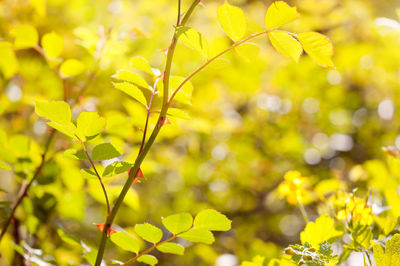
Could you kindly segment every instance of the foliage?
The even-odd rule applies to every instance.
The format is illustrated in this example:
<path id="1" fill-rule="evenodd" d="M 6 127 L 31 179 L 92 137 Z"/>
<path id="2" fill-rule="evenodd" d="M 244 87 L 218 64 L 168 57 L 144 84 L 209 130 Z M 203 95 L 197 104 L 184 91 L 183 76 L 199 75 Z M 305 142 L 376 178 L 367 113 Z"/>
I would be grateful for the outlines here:
<path id="1" fill-rule="evenodd" d="M 233 260 L 233 265 L 334 265 L 347 261 L 367 265 L 397 265 L 400 169 L 397 103 L 398 90 L 399 24 L 393 1 L 360 0 L 356 1 L 323 0 L 291 1 L 231 1 L 25 0 L 0 1 L 0 161 L 1 265 L 39 265 L 122 264 L 136 261 L 152 265 L 224 265 Z"/>

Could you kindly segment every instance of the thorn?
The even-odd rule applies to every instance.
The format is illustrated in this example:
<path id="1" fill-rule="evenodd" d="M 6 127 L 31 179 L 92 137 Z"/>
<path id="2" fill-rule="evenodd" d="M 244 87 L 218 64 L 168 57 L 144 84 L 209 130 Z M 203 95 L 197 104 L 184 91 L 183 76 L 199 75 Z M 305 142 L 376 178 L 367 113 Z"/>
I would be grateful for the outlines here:
<path id="1" fill-rule="evenodd" d="M 172 124 L 168 118 L 166 117 L 161 117 L 160 121 L 159 119 L 158 127 L 160 128 L 165 125 Z"/>
<path id="2" fill-rule="evenodd" d="M 168 55 L 169 47 L 165 48 L 160 51 L 162 52 L 167 56 Z"/>
<path id="3" fill-rule="evenodd" d="M 94 223 L 92 224 L 96 225 L 96 226 L 103 234 L 105 224 L 98 224 Z M 110 227 L 109 226 L 107 233 L 108 237 L 109 236 L 113 234 L 118 232 L 117 231 Z"/>

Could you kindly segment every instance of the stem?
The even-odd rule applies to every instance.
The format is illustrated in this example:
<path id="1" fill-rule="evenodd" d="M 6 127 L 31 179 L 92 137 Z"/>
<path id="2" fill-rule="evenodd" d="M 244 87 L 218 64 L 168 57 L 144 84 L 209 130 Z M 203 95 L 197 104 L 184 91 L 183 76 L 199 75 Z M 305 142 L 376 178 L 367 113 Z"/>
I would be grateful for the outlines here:
<path id="1" fill-rule="evenodd" d="M 180 25 L 181 13 L 181 0 L 178 0 L 178 10 L 177 21 L 176 25 Z"/>
<path id="2" fill-rule="evenodd" d="M 127 265 L 135 261 L 140 257 L 146 254 L 147 254 L 162 244 L 166 242 L 168 242 L 176 238 L 179 235 L 175 235 L 174 233 L 174 235 L 167 239 L 156 244 L 155 244 L 149 248 L 140 253 L 139 253 L 134 257 L 130 259 L 122 264 L 120 265 L 122 266 Z"/>
<path id="3" fill-rule="evenodd" d="M 159 78 L 157 78 L 153 86 L 152 93 L 149 103 L 149 104 L 147 107 L 147 114 L 145 124 L 142 141 L 141 144 L 138 154 L 139 156 L 142 151 L 145 143 L 147 130 L 148 129 L 148 125 L 149 117 L 151 112 L 151 108 L 154 97 L 156 93 L 156 86 L 159 80 Z"/>
<path id="4" fill-rule="evenodd" d="M 306 223 L 310 222 L 309 221 L 309 219 L 305 209 L 304 206 L 298 196 L 298 205 L 302 215 Z"/>
<path id="5" fill-rule="evenodd" d="M 52 130 L 46 142 L 44 151 L 42 155 L 41 161 L 39 165 L 36 169 L 33 176 L 29 182 L 27 183 L 23 183 L 18 193 L 17 199 L 14 203 L 12 207 L 11 212 L 8 217 L 2 228 L 2 230 L 0 236 L 0 243 L 14 217 L 15 211 L 22 201 L 30 187 L 36 179 L 46 162 L 46 156 L 49 150 L 49 147 L 51 142 L 55 135 L 56 131 L 54 129 L 50 129 Z"/>
<path id="6" fill-rule="evenodd" d="M 251 35 L 250 36 L 235 43 L 233 45 L 219 53 L 210 59 L 207 60 L 204 64 L 199 67 L 184 79 L 182 82 L 175 90 L 171 95 L 168 101 L 168 105 L 170 105 L 173 99 L 178 92 L 184 85 L 186 83 L 194 76 L 202 70 L 212 62 L 214 61 L 226 53 L 230 51 L 236 47 L 250 40 L 260 36 L 268 33 L 271 30 L 267 30 L 262 32 L 261 32 Z"/>
<path id="7" fill-rule="evenodd" d="M 174 35 L 169 48 L 167 56 L 163 83 L 164 87 L 163 94 L 163 102 L 161 111 L 157 121 L 157 123 L 150 136 L 148 141 L 137 158 L 122 189 L 120 194 L 117 199 L 114 206 L 111 211 L 111 214 L 107 218 L 105 223 L 105 227 L 103 231 L 96 259 L 95 266 L 100 266 L 102 259 L 104 255 L 105 247 L 108 239 L 107 234 L 108 229 L 110 228 L 115 217 L 126 195 L 129 190 L 131 185 L 135 178 L 140 166 L 154 142 L 161 128 L 160 123 L 163 119 L 167 112 L 168 108 L 168 101 L 169 79 L 171 72 L 171 68 L 173 56 L 177 41 L 178 37 L 176 30 L 175 29 Z M 199 1 L 198 0 L 194 0 L 182 20 L 179 26 L 183 26 L 186 23 Z"/>
<path id="8" fill-rule="evenodd" d="M 107 192 L 101 177 L 98 172 L 92 159 L 88 153 L 85 145 L 83 141 L 81 141 L 81 143 L 83 150 L 91 165 L 99 181 L 102 188 L 104 194 L 107 207 L 107 216 L 110 215 L 111 210 L 109 201 Z"/>

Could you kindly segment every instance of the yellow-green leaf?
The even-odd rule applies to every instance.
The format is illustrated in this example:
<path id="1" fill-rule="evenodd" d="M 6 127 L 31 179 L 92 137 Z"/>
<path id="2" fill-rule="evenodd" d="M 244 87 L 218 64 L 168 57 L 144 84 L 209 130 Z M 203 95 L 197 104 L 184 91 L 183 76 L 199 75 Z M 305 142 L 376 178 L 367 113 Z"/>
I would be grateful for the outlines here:
<path id="1" fill-rule="evenodd" d="M 113 83 L 114 87 L 123 92 L 127 94 L 136 100 L 141 103 L 145 106 L 147 106 L 147 101 L 142 91 L 136 86 L 130 83 L 126 82 L 121 82 L 123 83 Z"/>
<path id="2" fill-rule="evenodd" d="M 148 63 L 146 59 L 140 56 L 135 56 L 131 58 L 130 65 L 134 68 L 141 70 L 147 73 L 152 75 L 154 74 L 149 63 Z"/>
<path id="3" fill-rule="evenodd" d="M 193 227 L 197 229 L 201 229 L 213 231 L 226 231 L 230 229 L 231 227 L 231 221 L 224 215 L 215 210 L 211 209 L 206 209 L 197 214 L 194 221 Z"/>
<path id="4" fill-rule="evenodd" d="M 71 120 L 71 111 L 69 106 L 66 102 L 62 101 L 39 101 L 35 103 L 35 111 L 38 115 L 60 124 L 68 124 Z"/>
<path id="5" fill-rule="evenodd" d="M 299 17 L 299 13 L 297 12 L 296 7 L 291 7 L 286 3 L 283 1 L 274 1 L 269 7 L 267 10 L 265 17 L 265 25 L 267 29 L 272 29 L 283 25 L 293 21 L 297 19 Z"/>
<path id="6" fill-rule="evenodd" d="M 303 49 L 300 43 L 292 36 L 286 32 L 282 31 L 272 31 L 268 33 L 268 36 L 271 43 L 276 50 L 284 56 L 293 59 L 297 63 L 303 51 Z"/>
<path id="7" fill-rule="evenodd" d="M 215 239 L 213 235 L 210 231 L 203 229 L 197 229 L 193 228 L 193 229 L 179 235 L 179 237 L 191 242 L 199 243 L 212 244 L 215 240 Z"/>
<path id="8" fill-rule="evenodd" d="M 149 85 L 147 83 L 142 77 L 137 74 L 127 70 L 118 70 L 117 73 L 112 76 L 115 79 L 122 81 L 126 81 L 131 83 L 135 85 L 136 86 L 141 87 L 147 89 L 149 89 Z"/>
<path id="9" fill-rule="evenodd" d="M 400 234 L 395 234 L 391 239 L 387 240 L 385 250 L 378 244 L 377 243 L 373 244 L 374 257 L 377 266 L 391 266 L 400 265 Z"/>
<path id="10" fill-rule="evenodd" d="M 53 32 L 45 34 L 42 38 L 41 43 L 44 50 L 47 56 L 51 58 L 55 58 L 59 56 L 63 50 L 64 42 L 62 37 L 56 33 L 54 32 Z"/>
<path id="11" fill-rule="evenodd" d="M 111 159 L 117 157 L 121 155 L 119 151 L 110 143 L 103 143 L 94 147 L 92 153 L 92 159 L 95 161 L 106 160 Z"/>
<path id="12" fill-rule="evenodd" d="M 192 216 L 188 213 L 180 213 L 178 214 L 170 215 L 162 220 L 163 225 L 171 232 L 174 234 L 178 234 L 183 232 L 187 230 L 192 226 L 193 220 Z"/>
<path id="13" fill-rule="evenodd" d="M 138 253 L 139 251 L 139 244 L 137 240 L 132 236 L 129 234 L 125 232 L 119 232 L 112 234 L 110 237 L 111 241 L 118 246 L 123 249 L 134 253 Z"/>
<path id="14" fill-rule="evenodd" d="M 135 232 L 142 238 L 147 241 L 152 243 L 156 243 L 160 241 L 162 237 L 162 231 L 158 228 L 157 227 L 147 223 L 143 224 L 136 224 L 135 227 Z"/>
<path id="15" fill-rule="evenodd" d="M 319 33 L 315 32 L 307 32 L 298 34 L 297 39 L 299 40 L 305 51 L 315 62 L 323 67 L 335 67 L 332 61 L 333 51 L 333 46 L 330 40 L 325 36 Z"/>
<path id="16" fill-rule="evenodd" d="M 19 67 L 18 62 L 12 47 L 12 44 L 8 42 L 0 41 L 0 70 L 3 74 L 6 79 L 10 78 L 11 77 L 18 72 Z"/>
<path id="17" fill-rule="evenodd" d="M 158 262 L 157 258 L 151 255 L 144 254 L 146 255 L 143 255 L 136 260 L 139 262 L 141 262 L 152 266 L 157 264 Z"/>
<path id="18" fill-rule="evenodd" d="M 158 246 L 157 245 L 157 250 L 161 251 L 160 252 L 173 254 L 178 255 L 183 255 L 185 250 L 184 247 L 176 243 L 167 242 L 162 244 Z"/>
<path id="19" fill-rule="evenodd" d="M 61 65 L 60 70 L 61 75 L 66 78 L 69 77 L 75 76 L 80 74 L 84 71 L 86 67 L 85 64 L 78 60 L 74 59 L 68 59 Z"/>
<path id="20" fill-rule="evenodd" d="M 77 130 L 78 134 L 84 138 L 87 137 L 92 137 L 97 135 L 102 132 L 105 126 L 106 122 L 104 118 L 99 116 L 97 112 L 81 112 L 77 120 Z"/>
<path id="21" fill-rule="evenodd" d="M 15 39 L 14 44 L 15 49 L 24 49 L 33 47 L 38 44 L 39 36 L 37 31 L 36 28 L 30 25 L 25 24 L 16 27 L 11 30 L 11 37 L 12 35 Z"/>
<path id="22" fill-rule="evenodd" d="M 169 108 L 167 112 L 167 115 L 173 116 L 174 117 L 183 119 L 190 120 L 191 118 L 187 113 L 180 109 L 174 108 Z"/>
<path id="23" fill-rule="evenodd" d="M 247 25 L 245 16 L 243 12 L 240 8 L 230 5 L 227 0 L 225 3 L 218 8 L 217 11 L 218 19 L 223 29 L 228 36 L 235 42 L 239 41 L 245 34 L 247 29 Z"/>
<path id="24" fill-rule="evenodd" d="M 65 124 L 62 124 L 52 121 L 48 122 L 47 123 L 48 126 L 52 127 L 58 131 L 72 138 L 76 138 L 76 127 L 71 121 Z"/>
<path id="25" fill-rule="evenodd" d="M 177 31 L 179 40 L 181 41 L 187 46 L 195 50 L 200 53 L 202 57 L 207 58 L 208 58 L 208 44 L 205 38 L 197 31 L 189 27 L 179 27 Z"/>
<path id="26" fill-rule="evenodd" d="M 310 243 L 314 247 L 318 247 L 322 242 L 327 241 L 333 238 L 341 236 L 344 232 L 336 230 L 334 225 L 334 221 L 329 215 L 323 215 L 316 219 L 315 223 L 313 222 L 308 222 L 303 232 L 301 232 L 300 236 L 302 244 L 306 242 Z"/>

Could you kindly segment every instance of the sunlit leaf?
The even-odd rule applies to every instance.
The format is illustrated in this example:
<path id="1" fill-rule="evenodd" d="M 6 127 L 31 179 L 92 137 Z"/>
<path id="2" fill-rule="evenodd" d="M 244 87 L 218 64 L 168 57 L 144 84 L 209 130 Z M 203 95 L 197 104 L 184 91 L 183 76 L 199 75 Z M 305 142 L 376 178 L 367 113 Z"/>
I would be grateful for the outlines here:
<path id="1" fill-rule="evenodd" d="M 130 169 L 132 165 L 126 162 L 114 162 L 106 167 L 104 170 L 102 175 L 103 177 L 108 176 L 113 176 L 126 172 Z"/>
<path id="2" fill-rule="evenodd" d="M 303 232 L 301 232 L 300 237 L 303 244 L 306 242 L 310 243 L 313 247 L 318 247 L 322 242 L 330 240 L 333 238 L 341 236 L 344 232 L 336 230 L 334 224 L 334 220 L 327 215 L 323 215 L 316 219 L 315 223 L 313 222 L 308 222 Z"/>
<path id="3" fill-rule="evenodd" d="M 133 56 L 130 61 L 130 65 L 134 68 L 141 70 L 149 74 L 154 75 L 153 71 L 152 70 L 150 65 L 146 59 L 140 56 Z"/>
<path id="4" fill-rule="evenodd" d="M 374 257 L 377 266 L 391 266 L 400 265 L 400 234 L 395 234 L 395 235 L 390 238 L 392 239 L 387 240 L 385 250 L 378 243 L 374 243 L 373 245 Z"/>
<path id="5" fill-rule="evenodd" d="M 51 58 L 55 58 L 59 56 L 63 50 L 64 42 L 62 37 L 56 33 L 54 32 L 53 32 L 45 34 L 42 38 L 41 43 L 44 50 L 47 55 Z"/>
<path id="6" fill-rule="evenodd" d="M 144 224 L 136 224 L 135 227 L 135 232 L 142 238 L 147 241 L 152 243 L 156 243 L 160 241 L 162 237 L 162 232 L 160 229 L 153 225 L 146 223 Z"/>
<path id="7" fill-rule="evenodd" d="M 4 77 L 7 79 L 11 77 L 18 72 L 19 66 L 18 62 L 12 47 L 12 44 L 8 42 L 0 41 L 0 69 L 1 73 L 3 73 Z"/>
<path id="8" fill-rule="evenodd" d="M 193 227 L 197 229 L 201 229 L 213 231 L 226 231 L 230 229 L 231 227 L 231 221 L 224 215 L 215 210 L 211 209 L 206 209 L 197 214 L 194 220 L 194 222 Z"/>
<path id="9" fill-rule="evenodd" d="M 38 44 L 39 38 L 38 32 L 37 32 L 36 28 L 31 25 L 27 25 L 25 24 L 16 27 L 11 30 L 11 37 L 12 35 L 15 39 L 14 44 L 15 49 L 24 49 L 33 47 Z"/>
<path id="10" fill-rule="evenodd" d="M 74 59 L 69 59 L 62 63 L 62 64 L 60 67 L 60 74 L 64 77 L 66 78 L 79 75 L 79 74 L 83 73 L 86 68 L 85 64 L 78 60 Z"/>
<path id="11" fill-rule="evenodd" d="M 283 31 L 270 31 L 272 32 L 267 33 L 271 43 L 276 50 L 284 56 L 293 59 L 297 63 L 303 51 L 302 45 L 292 36 L 288 33 Z"/>
<path id="12" fill-rule="evenodd" d="M 225 1 L 224 4 L 219 7 L 217 11 L 218 19 L 222 27 L 225 32 L 232 40 L 236 42 L 240 40 L 245 34 L 247 29 L 247 25 L 245 16 L 242 10 L 235 6 L 229 4 L 228 1 Z"/>
<path id="13" fill-rule="evenodd" d="M 159 252 L 174 254 L 179 255 L 183 255 L 185 250 L 184 247 L 176 243 L 167 242 L 162 244 L 158 246 L 157 245 L 157 250 L 161 251 Z"/>
<path id="14" fill-rule="evenodd" d="M 297 19 L 299 17 L 299 13 L 297 12 L 296 7 L 291 7 L 283 1 L 274 1 L 269 7 L 267 10 L 265 17 L 265 25 L 267 29 L 272 29 L 283 25 L 293 21 Z"/>
<path id="15" fill-rule="evenodd" d="M 178 214 L 170 215 L 162 220 L 163 225 L 171 232 L 174 234 L 178 234 L 187 230 L 191 227 L 193 223 L 193 219 L 190 213 L 180 213 Z"/>
<path id="16" fill-rule="evenodd" d="M 46 123 L 48 124 L 51 128 L 52 127 L 58 131 L 72 138 L 76 138 L 76 136 L 77 130 L 75 125 L 71 122 L 65 123 L 67 124 L 62 124 L 52 121 Z"/>
<path id="17" fill-rule="evenodd" d="M 61 125 L 70 123 L 71 121 L 71 112 L 70 107 L 66 102 L 62 101 L 39 101 L 35 103 L 35 111 L 38 115 L 48 119 L 54 122 L 61 124 Z"/>
<path id="18" fill-rule="evenodd" d="M 127 82 L 122 82 L 124 83 L 113 83 L 114 87 L 130 96 L 134 99 L 141 103 L 145 106 L 147 106 L 147 101 L 142 91 L 136 86 L 132 84 Z"/>
<path id="19" fill-rule="evenodd" d="M 192 118 L 187 114 L 187 113 L 180 109 L 174 108 L 169 108 L 167 112 L 167 114 L 173 116 L 177 118 L 180 118 L 188 120 Z"/>
<path id="20" fill-rule="evenodd" d="M 83 150 L 69 149 L 68 149 L 64 151 L 64 156 L 68 158 L 80 160 L 87 160 L 87 158 Z"/>
<path id="21" fill-rule="evenodd" d="M 299 40 L 304 50 L 315 62 L 323 67 L 335 67 L 332 61 L 333 51 L 333 46 L 330 40 L 325 36 L 319 33 L 315 32 L 304 32 L 306 33 L 301 33 L 297 35 L 297 39 Z"/>
<path id="22" fill-rule="evenodd" d="M 99 116 L 97 112 L 81 112 L 77 120 L 77 131 L 78 135 L 85 137 L 92 137 L 97 135 L 101 133 L 105 127 L 106 121 L 104 118 Z"/>
<path id="23" fill-rule="evenodd" d="M 143 255 L 137 259 L 138 262 L 147 263 L 145 264 L 152 265 L 156 265 L 158 262 L 157 258 L 151 255 L 150 255 L 144 254 L 146 255 Z"/>
<path id="24" fill-rule="evenodd" d="M 199 52 L 204 58 L 208 58 L 208 44 L 205 38 L 197 31 L 192 28 L 188 27 L 179 27 L 177 30 L 179 40 L 189 47 Z"/>
<path id="25" fill-rule="evenodd" d="M 198 243 L 212 244 L 215 240 L 215 239 L 212 233 L 211 232 L 204 229 L 196 229 L 194 228 L 190 230 L 179 235 L 179 237 L 180 237 L 188 241 Z"/>
<path id="26" fill-rule="evenodd" d="M 121 81 L 125 81 L 133 84 L 136 86 L 141 87 L 145 89 L 149 89 L 149 85 L 147 83 L 142 77 L 137 74 L 127 70 L 118 70 L 116 74 L 112 76 L 113 78 Z"/>
<path id="27" fill-rule="evenodd" d="M 111 235 L 110 237 L 111 241 L 119 247 L 123 249 L 134 253 L 138 253 L 139 251 L 139 244 L 137 240 L 132 236 L 129 234 L 125 232 L 118 232 L 116 233 Z"/>

